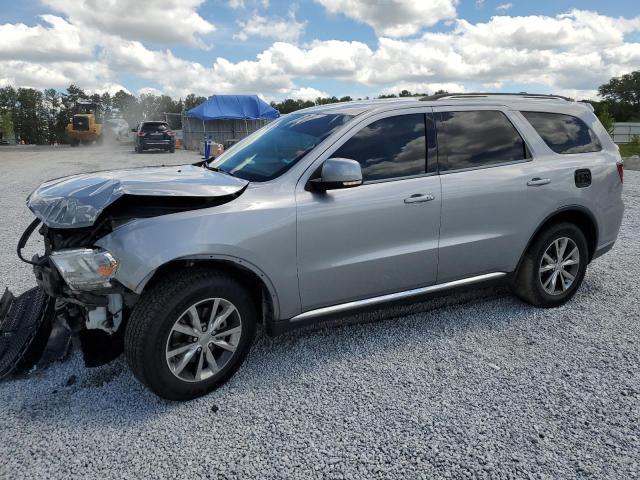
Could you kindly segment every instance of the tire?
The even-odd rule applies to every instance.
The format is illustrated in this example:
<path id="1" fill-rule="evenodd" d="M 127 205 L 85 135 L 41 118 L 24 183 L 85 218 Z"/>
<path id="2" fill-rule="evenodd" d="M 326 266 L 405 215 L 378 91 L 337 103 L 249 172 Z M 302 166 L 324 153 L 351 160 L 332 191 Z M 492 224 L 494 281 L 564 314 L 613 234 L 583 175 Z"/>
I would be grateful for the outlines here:
<path id="1" fill-rule="evenodd" d="M 169 153 L 175 153 L 175 146 L 171 146 L 169 150 L 168 149 Z"/>
<path id="2" fill-rule="evenodd" d="M 16 298 L 13 302 L 5 318 L 0 320 L 0 379 L 14 372 L 23 373 L 30 370 L 39 361 L 46 346 L 52 329 L 52 322 L 54 315 L 54 299 L 48 296 L 41 287 L 34 287 Z"/>
<path id="3" fill-rule="evenodd" d="M 127 361 L 136 378 L 162 398 L 181 401 L 190 400 L 206 394 L 224 384 L 240 367 L 248 353 L 254 338 L 257 319 L 257 310 L 255 304 L 247 290 L 233 278 L 207 268 L 196 267 L 169 274 L 152 285 L 142 296 L 135 306 L 125 332 L 125 353 Z M 237 329 L 238 321 L 241 329 L 221 342 L 227 345 L 223 349 L 209 342 L 214 342 L 210 327 L 206 333 L 198 330 L 199 338 L 190 337 L 195 331 L 192 322 L 194 318 L 190 312 L 194 306 L 200 320 L 206 324 L 214 305 L 218 308 L 215 319 L 222 318 L 229 305 L 235 308 L 217 331 L 229 331 Z M 175 352 L 180 351 L 185 352 L 170 358 L 169 352 Z M 215 369 L 209 359 L 209 354 L 214 357 Z M 180 370 L 183 360 L 186 366 Z M 201 350 L 193 352 L 195 347 Z M 184 334 L 185 328 L 190 333 Z M 202 375 L 196 376 L 199 370 Z M 216 324 L 216 320 L 208 325 Z"/>
<path id="4" fill-rule="evenodd" d="M 78 144 L 81 143 L 77 140 L 71 140 L 70 142 L 70 146 L 72 147 L 76 147 L 80 145 Z"/>
<path id="5" fill-rule="evenodd" d="M 571 299 L 583 281 L 589 257 L 587 242 L 583 233 L 575 224 L 563 222 L 551 225 L 538 234 L 524 255 L 513 286 L 514 293 L 522 300 L 534 306 L 545 308 L 559 307 Z M 559 257 L 564 261 L 558 262 L 558 248 L 563 254 Z M 577 254 L 570 255 L 576 248 Z M 555 275 L 556 279 L 551 278 Z"/>

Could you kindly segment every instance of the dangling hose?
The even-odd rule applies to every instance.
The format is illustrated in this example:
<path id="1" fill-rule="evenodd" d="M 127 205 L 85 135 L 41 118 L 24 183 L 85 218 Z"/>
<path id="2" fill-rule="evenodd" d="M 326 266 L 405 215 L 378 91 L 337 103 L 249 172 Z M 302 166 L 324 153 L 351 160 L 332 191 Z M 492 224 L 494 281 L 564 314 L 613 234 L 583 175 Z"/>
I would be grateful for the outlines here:
<path id="1" fill-rule="evenodd" d="M 23 233 L 19 240 L 17 247 L 17 254 L 20 259 L 24 262 L 36 266 L 38 264 L 30 260 L 25 259 L 22 255 L 21 251 L 25 246 L 28 240 L 36 228 L 41 222 L 37 217 L 27 228 Z"/>

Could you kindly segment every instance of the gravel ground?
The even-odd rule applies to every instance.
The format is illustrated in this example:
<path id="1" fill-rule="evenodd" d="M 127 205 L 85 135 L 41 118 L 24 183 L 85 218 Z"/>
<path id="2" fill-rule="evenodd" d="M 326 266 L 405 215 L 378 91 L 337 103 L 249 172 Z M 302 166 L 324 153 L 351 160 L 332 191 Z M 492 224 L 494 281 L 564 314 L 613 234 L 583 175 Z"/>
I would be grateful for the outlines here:
<path id="1" fill-rule="evenodd" d="M 524 478 L 637 478 L 640 474 L 640 301 L 635 280 L 640 277 L 640 172 L 625 172 L 626 215 L 618 243 L 609 254 L 591 264 L 583 286 L 571 303 L 555 310 L 534 309 L 499 290 L 486 290 L 368 314 L 370 322 L 298 332 L 274 338 L 260 337 L 241 371 L 220 390 L 190 403 L 178 404 L 159 400 L 135 381 L 122 360 L 88 371 L 77 356 L 67 362 L 0 385 L 0 478 L 187 478 Z M 14 259 L 13 246 L 29 218 L 23 199 L 42 179 L 81 170 L 145 163 L 167 158 L 82 150 L 0 152 L 0 192 L 2 199 L 1 264 L 8 284 L 20 291 L 33 285 L 27 268 Z M 92 152 L 90 163 L 82 157 Z"/>

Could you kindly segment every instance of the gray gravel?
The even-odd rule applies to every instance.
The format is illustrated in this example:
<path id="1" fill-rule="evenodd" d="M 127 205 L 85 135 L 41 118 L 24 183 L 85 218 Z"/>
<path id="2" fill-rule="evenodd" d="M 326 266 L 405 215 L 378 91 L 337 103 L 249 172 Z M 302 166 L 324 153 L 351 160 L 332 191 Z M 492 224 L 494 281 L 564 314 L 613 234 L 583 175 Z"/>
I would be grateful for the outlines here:
<path id="1" fill-rule="evenodd" d="M 79 358 L 0 385 L 0 478 L 140 478 L 144 477 L 267 478 L 631 478 L 640 476 L 640 303 L 637 281 L 640 276 L 640 172 L 625 172 L 626 215 L 619 240 L 612 252 L 591 264 L 583 286 L 570 304 L 555 310 L 535 310 L 498 290 L 489 290 L 380 311 L 366 317 L 372 322 L 297 332 L 272 339 L 261 336 L 243 367 L 226 386 L 202 399 L 183 404 L 160 401 L 135 381 L 122 360 L 97 369 L 85 370 Z M 82 170 L 154 162 L 158 157 L 102 152 L 89 163 L 79 163 L 90 150 L 40 151 L 19 156 L 0 150 L 0 184 L 2 229 L 0 259 L 6 282 L 20 290 L 32 285 L 28 269 L 15 261 L 13 251 L 17 237 L 28 220 L 23 198 L 41 179 Z"/>

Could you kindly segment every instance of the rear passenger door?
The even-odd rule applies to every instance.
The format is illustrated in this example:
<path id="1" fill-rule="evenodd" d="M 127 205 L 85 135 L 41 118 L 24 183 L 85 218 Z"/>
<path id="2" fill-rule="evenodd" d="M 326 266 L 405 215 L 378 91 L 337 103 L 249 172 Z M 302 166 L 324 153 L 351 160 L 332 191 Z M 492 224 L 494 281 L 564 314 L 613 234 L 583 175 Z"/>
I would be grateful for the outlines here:
<path id="1" fill-rule="evenodd" d="M 431 117 L 422 108 L 407 111 L 381 114 L 364 121 L 341 139 L 322 156 L 312 170 L 316 171 L 326 158 L 348 158 L 360 162 L 363 174 L 363 184 L 357 187 L 320 193 L 304 189 L 310 173 L 301 179 L 296 191 L 298 236 L 298 266 L 301 303 L 305 310 L 431 285 L 436 282 L 438 263 L 438 236 L 440 225 L 440 179 L 436 171 L 435 133 Z M 430 122 L 429 143 L 426 137 L 426 122 Z"/>
<path id="2" fill-rule="evenodd" d="M 541 201 L 545 187 L 531 188 L 526 185 L 535 175 L 531 151 L 515 124 L 522 122 L 521 117 L 505 108 L 495 107 L 438 107 L 434 109 L 437 131 L 439 166 L 442 190 L 442 213 L 440 238 L 438 283 L 493 272 L 509 272 L 514 270 L 536 222 L 544 212 L 545 202 Z"/>

